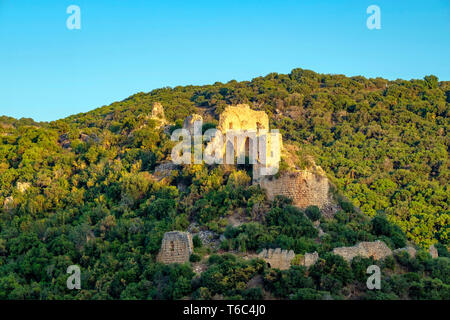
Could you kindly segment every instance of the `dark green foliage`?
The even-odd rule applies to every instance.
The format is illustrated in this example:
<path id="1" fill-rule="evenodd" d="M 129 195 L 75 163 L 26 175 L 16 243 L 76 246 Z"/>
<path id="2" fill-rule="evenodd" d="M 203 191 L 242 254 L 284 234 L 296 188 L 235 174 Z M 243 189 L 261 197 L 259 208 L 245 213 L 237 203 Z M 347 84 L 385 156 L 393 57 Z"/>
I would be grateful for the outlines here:
<path id="1" fill-rule="evenodd" d="M 235 260 L 230 257 L 211 256 L 208 270 L 196 281 L 189 265 L 163 266 L 155 262 L 164 232 L 185 229 L 194 221 L 202 228 L 224 233 L 229 215 L 253 221 L 228 230 L 222 248 L 244 251 L 278 247 L 301 253 L 317 251 L 324 260 L 312 268 L 308 276 L 298 269 L 287 270 L 265 281 L 271 293 L 287 299 L 317 299 L 332 296 L 341 297 L 347 286 L 363 282 L 363 268 L 368 262 L 358 261 L 350 267 L 328 254 L 334 247 L 381 239 L 392 248 L 403 247 L 407 238 L 425 248 L 438 240 L 436 247 L 441 257 L 449 257 L 448 147 L 450 82 L 440 82 L 432 75 L 420 80 L 389 80 L 321 74 L 296 68 L 289 74 L 271 74 L 248 81 L 158 89 L 148 93 L 139 93 L 117 103 L 49 123 L 37 123 L 30 119 L 0 118 L 0 299 L 178 299 L 191 296 L 197 299 L 208 299 L 216 294 L 239 298 L 259 297 L 261 291 L 246 288 L 249 279 L 263 273 L 264 263 Z M 292 200 L 280 196 L 270 203 L 260 188 L 252 185 L 248 164 L 240 171 L 198 165 L 188 166 L 172 171 L 161 182 L 153 176 L 156 165 L 169 160 L 174 142 L 149 116 L 154 102 L 161 102 L 172 130 L 181 128 L 184 117 L 201 110 L 205 116 L 204 131 L 216 125 L 218 114 L 229 104 L 248 103 L 254 108 L 268 113 L 271 127 L 281 131 L 285 143 L 297 146 L 303 155 L 311 155 L 326 172 L 343 197 L 337 197 L 342 210 L 329 220 L 305 210 L 311 220 L 320 219 L 320 226 L 326 234 L 319 242 L 317 230 L 303 212 L 291 206 Z M 369 292 L 361 297 L 376 299 L 448 299 L 448 259 L 432 259 L 422 251 L 415 260 L 403 254 L 383 264 L 391 273 L 400 269 L 408 273 L 384 276 L 382 292 Z M 83 274 L 81 291 L 67 291 L 67 266 L 78 264 Z"/>
<path id="2" fill-rule="evenodd" d="M 194 247 L 195 248 L 201 248 L 202 246 L 202 241 L 198 235 L 195 235 L 192 239 Z"/>
<path id="3" fill-rule="evenodd" d="M 288 298 L 298 290 L 298 288 L 315 288 L 314 281 L 310 278 L 306 276 L 306 267 L 294 266 L 287 270 L 279 271 L 281 270 L 272 269 L 268 270 L 264 276 L 264 284 L 266 289 L 272 292 L 275 296 L 280 297 Z"/>
<path id="4" fill-rule="evenodd" d="M 306 208 L 305 212 L 308 217 L 309 218 L 313 221 L 316 221 L 320 219 L 321 215 L 320 209 L 316 206 L 308 206 L 310 207 Z"/>
<path id="5" fill-rule="evenodd" d="M 261 289 L 261 288 L 256 287 L 258 288 L 250 288 L 243 291 L 242 295 L 243 299 L 248 300 L 262 300 L 263 298 L 263 293 Z"/>
<path id="6" fill-rule="evenodd" d="M 315 280 L 316 284 L 320 289 L 334 293 L 338 293 L 341 288 L 352 280 L 354 276 L 350 267 L 346 261 L 340 256 L 335 255 L 328 253 L 323 256 L 323 260 L 320 261 L 310 268 L 310 276 Z"/>
<path id="7" fill-rule="evenodd" d="M 201 257 L 197 254 L 194 253 L 190 255 L 189 261 L 192 262 L 199 262 L 201 259 Z"/>
<path id="8" fill-rule="evenodd" d="M 221 256 L 213 255 L 209 259 L 209 268 L 201 274 L 200 281 L 201 286 L 207 288 L 213 294 L 220 294 L 231 297 L 235 295 L 241 295 L 245 289 L 247 282 L 255 276 L 262 273 L 265 265 L 263 261 L 259 260 L 244 261 L 231 254 L 226 254 Z"/>

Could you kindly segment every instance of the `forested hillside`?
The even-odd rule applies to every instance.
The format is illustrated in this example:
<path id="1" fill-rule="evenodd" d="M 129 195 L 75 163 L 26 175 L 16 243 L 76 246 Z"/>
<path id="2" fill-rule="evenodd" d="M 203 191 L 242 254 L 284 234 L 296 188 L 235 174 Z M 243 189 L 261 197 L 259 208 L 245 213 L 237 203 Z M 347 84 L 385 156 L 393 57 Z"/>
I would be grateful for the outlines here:
<path id="1" fill-rule="evenodd" d="M 31 299 L 77 298 L 82 299 L 163 299 L 227 297 L 247 299 L 269 297 L 304 299 L 336 298 L 435 299 L 450 299 L 450 269 L 448 256 L 449 224 L 449 138 L 450 82 L 439 82 L 435 76 L 428 76 L 421 80 L 389 80 L 321 74 L 296 68 L 289 74 L 271 74 L 248 81 L 158 89 L 147 93 L 138 93 L 120 102 L 49 123 L 37 123 L 29 119 L 0 118 L 0 299 L 26 298 Z M 283 140 L 298 147 L 298 161 L 306 166 L 310 155 L 321 166 L 342 195 L 340 212 L 332 219 L 325 219 L 312 208 L 306 213 L 292 206 L 288 199 L 267 200 L 263 190 L 251 184 L 251 171 L 244 165 L 231 170 L 216 166 L 193 165 L 184 167 L 161 182 L 153 176 L 156 165 L 168 158 L 174 144 L 167 133 L 150 116 L 154 102 L 161 103 L 172 129 L 180 127 L 184 118 L 193 113 L 203 114 L 209 127 L 217 125 L 217 118 L 226 105 L 248 103 L 253 109 L 267 111 L 272 128 L 280 129 Z M 432 260 L 424 249 L 414 259 L 405 255 L 380 262 L 384 273 L 383 288 L 380 292 L 367 292 L 361 289 L 365 284 L 365 267 L 375 261 L 360 259 L 349 264 L 329 252 L 333 248 L 378 239 L 385 241 L 392 249 L 403 247 L 408 240 L 426 249 L 435 243 L 441 258 Z M 154 261 L 165 231 L 186 230 L 193 222 L 197 228 L 226 236 L 217 252 L 196 241 L 196 252 L 191 262 L 203 261 L 208 267 L 200 276 L 194 274 L 191 264 L 165 266 Z M 308 271 L 299 265 L 285 271 L 270 270 L 259 260 L 244 260 L 238 255 L 268 247 L 291 249 L 298 255 L 317 250 L 324 260 Z M 79 264 L 83 272 L 83 290 L 71 291 L 66 288 L 67 266 Z M 228 226 L 227 217 L 238 214 L 249 221 L 238 227 Z M 319 218 L 327 236 L 319 243 L 312 221 Z M 263 280 L 263 288 L 246 286 L 255 277 Z"/>

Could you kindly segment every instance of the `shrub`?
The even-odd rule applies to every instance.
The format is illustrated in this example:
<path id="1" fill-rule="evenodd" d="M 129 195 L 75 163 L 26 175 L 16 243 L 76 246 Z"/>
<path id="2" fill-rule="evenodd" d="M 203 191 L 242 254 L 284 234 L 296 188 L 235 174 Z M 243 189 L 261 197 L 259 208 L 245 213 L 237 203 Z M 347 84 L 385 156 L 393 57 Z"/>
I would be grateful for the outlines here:
<path id="1" fill-rule="evenodd" d="M 311 206 L 307 207 L 305 212 L 306 214 L 312 221 L 316 221 L 320 219 L 321 215 L 320 209 L 316 206 Z"/>
<path id="2" fill-rule="evenodd" d="M 200 255 L 194 253 L 190 255 L 190 259 L 189 257 L 190 262 L 199 262 L 201 259 Z"/>
<path id="3" fill-rule="evenodd" d="M 202 246 L 202 241 L 198 235 L 195 235 L 192 240 L 193 242 L 194 248 L 201 248 Z"/>
<path id="4" fill-rule="evenodd" d="M 250 288 L 243 291 L 242 295 L 245 300 L 263 300 L 263 293 L 261 289 L 262 288 L 255 287 L 257 288 Z"/>

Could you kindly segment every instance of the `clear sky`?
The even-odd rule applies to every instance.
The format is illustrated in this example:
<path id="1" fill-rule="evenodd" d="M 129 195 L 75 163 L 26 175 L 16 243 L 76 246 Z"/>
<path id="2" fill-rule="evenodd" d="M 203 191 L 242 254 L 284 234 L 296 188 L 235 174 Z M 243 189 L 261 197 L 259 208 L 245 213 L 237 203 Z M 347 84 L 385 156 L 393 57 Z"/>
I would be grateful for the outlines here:
<path id="1" fill-rule="evenodd" d="M 246 80 L 272 72 L 287 73 L 298 67 L 322 73 L 334 73 L 393 79 L 421 78 L 431 73 L 443 80 L 450 80 L 450 0 L 369 0 L 342 1 L 298 0 L 294 1 L 270 0 L 173 1 L 169 0 L 0 0 L 0 114 L 16 117 L 30 117 L 39 121 L 55 120 L 76 113 L 88 111 L 125 98 L 140 91 L 147 92 L 159 87 L 194 84 L 211 84 L 217 81 Z M 74 4 L 81 8 L 81 30 L 70 30 L 66 28 L 67 7 Z M 381 8 L 381 30 L 370 30 L 366 27 L 367 7 L 374 4 Z"/>

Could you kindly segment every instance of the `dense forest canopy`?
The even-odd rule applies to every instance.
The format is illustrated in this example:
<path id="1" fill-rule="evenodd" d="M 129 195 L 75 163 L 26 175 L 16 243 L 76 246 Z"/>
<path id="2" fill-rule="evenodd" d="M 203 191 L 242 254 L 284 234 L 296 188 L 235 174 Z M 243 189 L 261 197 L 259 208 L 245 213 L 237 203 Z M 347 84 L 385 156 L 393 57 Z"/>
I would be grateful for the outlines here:
<path id="1" fill-rule="evenodd" d="M 320 298 L 327 294 L 338 298 L 348 295 L 348 285 L 362 280 L 361 267 L 371 261 L 358 261 L 349 265 L 329 253 L 332 248 L 380 238 L 393 248 L 401 247 L 409 240 L 426 249 L 432 244 L 436 244 L 443 259 L 431 260 L 425 255 L 384 262 L 383 269 L 394 271 L 396 266 L 410 272 L 386 278 L 387 292 L 366 294 L 365 298 L 430 298 L 449 297 L 449 268 L 446 256 L 449 237 L 449 138 L 450 82 L 441 82 L 432 74 L 421 80 L 394 80 L 323 74 L 295 68 L 290 74 L 271 74 L 248 81 L 157 89 L 147 93 L 138 93 L 122 101 L 81 114 L 48 123 L 37 123 L 30 119 L 0 118 L 0 298 L 129 298 L 176 299 L 189 295 L 193 298 L 209 298 L 217 294 L 237 298 L 261 298 L 261 291 L 245 288 L 244 284 L 257 275 L 263 278 L 264 288 L 274 296 L 285 298 Z M 313 156 L 345 198 L 342 211 L 332 220 L 321 219 L 327 238 L 319 244 L 315 240 L 317 233 L 303 212 L 291 206 L 286 198 L 270 203 L 261 189 L 250 184 L 251 174 L 245 166 L 229 170 L 201 165 L 186 166 L 162 181 L 153 178 L 155 166 L 169 157 L 173 144 L 168 135 L 150 116 L 154 102 L 161 103 L 172 128 L 179 127 L 184 118 L 193 113 L 201 113 L 209 125 L 216 125 L 218 116 L 228 104 L 248 103 L 253 109 L 267 111 L 271 128 L 280 129 L 284 141 L 299 147 L 298 159 L 306 165 L 307 156 Z M 207 271 L 196 278 L 190 265 L 164 266 L 154 261 L 165 231 L 186 229 L 194 222 L 200 227 L 226 236 L 220 250 L 244 252 L 269 247 L 293 249 L 297 255 L 316 250 L 326 258 L 308 274 L 301 266 L 286 271 L 267 270 L 258 260 L 246 261 L 232 255 L 210 255 Z M 84 289 L 76 293 L 65 290 L 66 267 L 76 263 L 88 272 L 83 274 Z M 237 228 L 227 227 L 227 217 L 236 213 L 254 220 Z M 373 217 L 381 218 L 387 228 L 374 228 Z M 198 260 L 209 255 L 205 247 L 197 249 Z"/>

